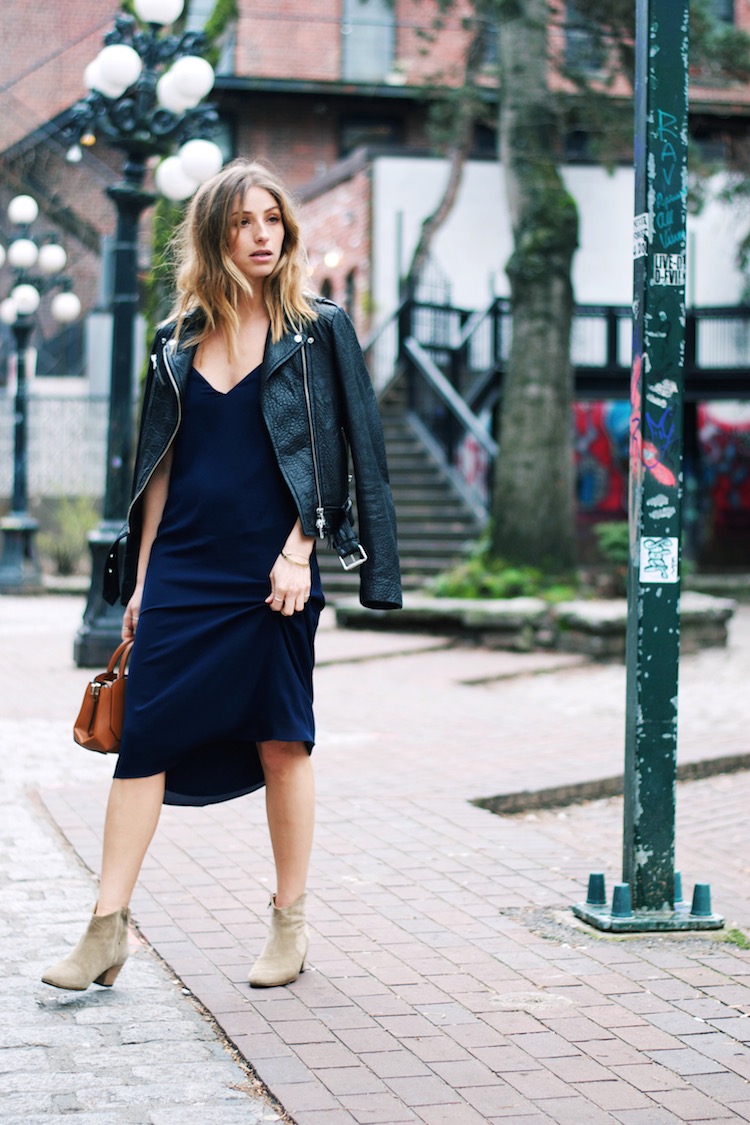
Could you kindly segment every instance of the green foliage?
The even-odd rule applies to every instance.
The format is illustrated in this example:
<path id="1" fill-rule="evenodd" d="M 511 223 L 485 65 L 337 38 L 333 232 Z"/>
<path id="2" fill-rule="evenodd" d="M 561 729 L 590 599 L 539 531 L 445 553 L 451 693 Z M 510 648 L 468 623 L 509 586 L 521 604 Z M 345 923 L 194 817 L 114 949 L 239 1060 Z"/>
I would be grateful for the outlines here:
<path id="1" fill-rule="evenodd" d="M 750 940 L 740 929 L 733 928 L 726 931 L 723 935 L 723 940 L 736 946 L 741 949 L 746 950 L 750 949 Z"/>
<path id="2" fill-rule="evenodd" d="M 214 8 L 208 18 L 204 28 L 204 33 L 210 46 L 206 53 L 206 57 L 212 66 L 216 67 L 221 51 L 220 41 L 231 22 L 237 18 L 238 14 L 237 0 L 215 0 Z"/>
<path id="3" fill-rule="evenodd" d="M 184 214 L 186 204 L 160 197 L 155 205 L 152 229 L 152 247 L 151 266 L 142 283 L 143 296 L 142 307 L 147 324 L 147 338 L 151 338 L 158 323 L 166 317 L 172 302 L 174 290 L 174 282 L 172 264 L 170 258 L 170 244 L 175 231 Z"/>
<path id="4" fill-rule="evenodd" d="M 627 520 L 603 522 L 596 524 L 593 529 L 596 537 L 599 550 L 603 558 L 616 567 L 627 566 L 629 562 L 629 526 Z"/>
<path id="5" fill-rule="evenodd" d="M 98 521 L 98 513 L 92 501 L 85 496 L 62 500 L 56 512 L 53 530 L 39 535 L 38 539 L 40 552 L 52 561 L 55 567 L 55 572 L 60 575 L 71 575 L 76 573 L 87 550 L 87 537 Z"/>
<path id="6" fill-rule="evenodd" d="M 566 575 L 553 576 L 537 568 L 525 566 L 516 566 L 492 556 L 489 549 L 489 536 L 485 535 L 477 544 L 465 562 L 437 577 L 431 585 L 432 592 L 438 597 L 493 599 L 520 597 L 540 597 L 552 602 L 568 600 L 576 597 L 576 589 L 572 580 Z"/>

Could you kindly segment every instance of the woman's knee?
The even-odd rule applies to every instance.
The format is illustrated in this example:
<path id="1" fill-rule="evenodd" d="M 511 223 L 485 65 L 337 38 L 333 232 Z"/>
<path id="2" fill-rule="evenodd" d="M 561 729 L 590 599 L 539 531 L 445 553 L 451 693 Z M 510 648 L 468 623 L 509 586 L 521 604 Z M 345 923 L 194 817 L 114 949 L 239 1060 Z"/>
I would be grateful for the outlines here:
<path id="1" fill-rule="evenodd" d="M 270 774 L 277 776 L 282 776 L 298 768 L 300 762 L 307 762 L 309 756 L 305 744 L 301 742 L 290 742 L 274 740 L 258 743 L 258 748 L 264 772 L 267 778 Z"/>

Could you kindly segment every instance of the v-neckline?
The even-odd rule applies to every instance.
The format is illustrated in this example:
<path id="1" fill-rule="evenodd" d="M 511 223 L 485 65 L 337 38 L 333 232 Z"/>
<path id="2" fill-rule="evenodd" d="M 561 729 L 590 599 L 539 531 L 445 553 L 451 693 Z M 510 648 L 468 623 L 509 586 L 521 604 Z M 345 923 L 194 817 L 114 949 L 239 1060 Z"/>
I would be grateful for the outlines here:
<path id="1" fill-rule="evenodd" d="M 250 378 L 254 374 L 262 367 L 262 362 L 250 371 L 240 380 L 226 391 L 222 391 L 217 388 L 195 367 L 192 368 L 206 386 L 213 392 L 221 397 L 227 397 Z"/>

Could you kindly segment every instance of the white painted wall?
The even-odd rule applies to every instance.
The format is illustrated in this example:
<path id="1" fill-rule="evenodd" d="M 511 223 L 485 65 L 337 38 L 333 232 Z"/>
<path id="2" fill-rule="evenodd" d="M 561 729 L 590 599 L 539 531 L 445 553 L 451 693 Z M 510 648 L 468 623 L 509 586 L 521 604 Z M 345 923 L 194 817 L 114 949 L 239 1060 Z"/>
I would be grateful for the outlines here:
<path id="1" fill-rule="evenodd" d="M 510 288 L 503 268 L 512 250 L 510 227 L 506 210 L 501 167 L 493 162 L 469 162 L 456 205 L 434 242 L 433 257 L 453 281 L 453 303 L 468 308 L 483 308 L 494 293 L 507 296 Z M 580 209 L 580 246 L 575 257 L 573 274 L 576 301 L 581 304 L 630 304 L 632 296 L 633 171 L 622 167 L 611 173 L 597 167 L 567 166 L 562 174 Z M 404 272 L 416 244 L 422 219 L 436 208 L 448 173 L 447 161 L 435 158 L 376 157 L 373 167 L 373 241 L 372 286 L 376 324 L 382 322 L 397 304 L 399 274 Z M 737 242 L 747 228 L 747 215 L 712 199 L 698 215 L 688 217 L 688 303 L 702 305 L 737 304 L 744 284 L 735 263 Z M 402 234 L 401 263 L 397 262 L 399 215 Z M 720 184 L 714 183 L 714 197 Z"/>

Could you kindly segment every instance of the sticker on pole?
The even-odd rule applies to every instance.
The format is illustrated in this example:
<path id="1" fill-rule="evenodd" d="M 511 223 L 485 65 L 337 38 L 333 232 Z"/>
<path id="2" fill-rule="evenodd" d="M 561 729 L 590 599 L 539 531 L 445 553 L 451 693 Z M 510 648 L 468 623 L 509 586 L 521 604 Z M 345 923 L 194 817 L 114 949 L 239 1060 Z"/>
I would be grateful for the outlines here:
<path id="1" fill-rule="evenodd" d="M 686 277 L 685 260 L 685 254 L 657 254 L 653 254 L 653 269 L 652 284 L 663 286 L 684 286 Z"/>
<path id="2" fill-rule="evenodd" d="M 672 584 L 678 582 L 679 539 L 675 537 L 645 536 L 641 538 L 639 579 L 641 583 L 659 583 Z"/>
<path id="3" fill-rule="evenodd" d="M 649 216 L 647 212 L 634 217 L 634 226 L 633 259 L 635 260 L 646 256 L 648 251 L 649 227 Z"/>

